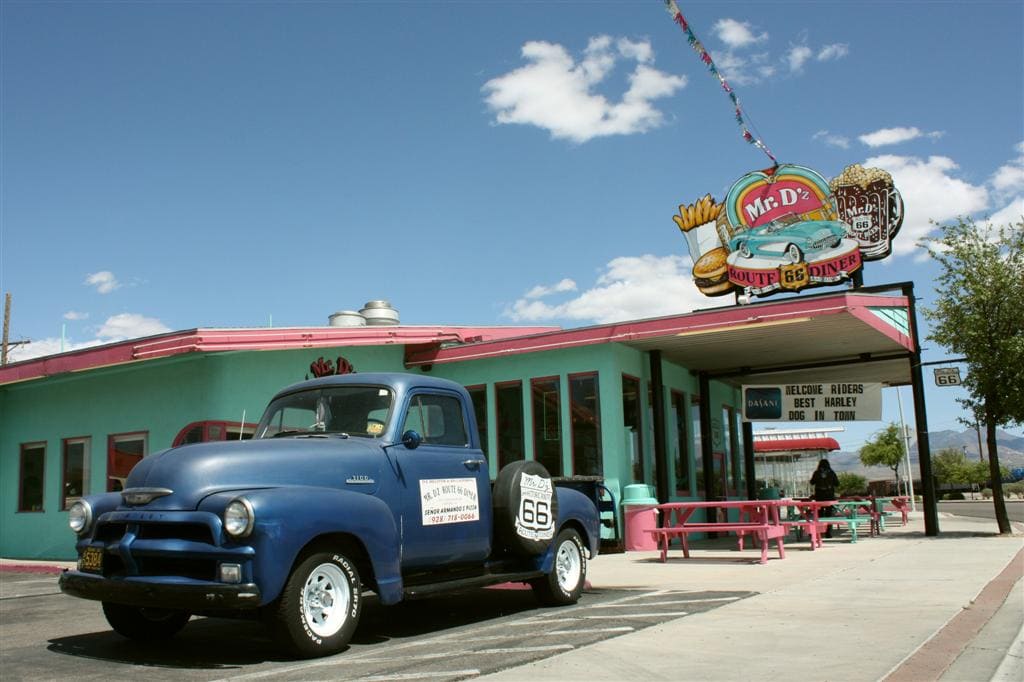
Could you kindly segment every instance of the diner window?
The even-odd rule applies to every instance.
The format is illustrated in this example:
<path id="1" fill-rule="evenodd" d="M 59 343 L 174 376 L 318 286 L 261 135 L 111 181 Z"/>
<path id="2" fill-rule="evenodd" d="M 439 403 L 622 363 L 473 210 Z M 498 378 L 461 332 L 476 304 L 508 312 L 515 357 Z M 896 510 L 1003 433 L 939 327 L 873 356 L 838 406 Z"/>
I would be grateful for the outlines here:
<path id="1" fill-rule="evenodd" d="M 257 424 L 253 423 L 244 423 L 215 420 L 206 420 L 189 424 L 179 431 L 172 443 L 173 447 L 194 443 L 225 440 L 229 441 L 251 439 L 255 432 Z"/>
<path id="2" fill-rule="evenodd" d="M 477 385 L 467 387 L 474 409 L 480 446 L 486 457 L 488 450 L 488 428 L 487 389 L 486 385 Z"/>
<path id="3" fill-rule="evenodd" d="M 593 476 L 600 476 L 603 472 L 599 397 L 598 384 L 598 375 L 594 373 L 568 376 L 569 388 L 573 469 L 574 475 Z"/>
<path id="4" fill-rule="evenodd" d="M 563 471 L 562 462 L 562 441 L 560 391 L 560 381 L 558 377 L 531 379 L 531 393 L 533 420 L 534 459 L 541 463 L 552 476 L 561 476 Z"/>
<path id="5" fill-rule="evenodd" d="M 80 438 L 64 439 L 63 444 L 62 463 L 61 510 L 67 510 L 76 501 L 88 493 L 89 478 L 88 473 L 91 438 L 84 437 Z"/>
<path id="6" fill-rule="evenodd" d="M 510 382 L 496 385 L 497 446 L 498 450 L 498 466 L 499 470 L 509 463 L 525 459 L 524 439 L 523 391 L 521 382 Z"/>
<path id="7" fill-rule="evenodd" d="M 638 483 L 644 483 L 642 424 L 641 417 L 643 408 L 641 403 L 642 399 L 640 379 L 623 374 L 622 381 L 622 396 L 624 427 L 628 456 L 631 466 L 633 482 Z"/>
<path id="8" fill-rule="evenodd" d="M 131 470 L 147 453 L 148 433 L 141 432 L 137 433 L 116 434 L 108 437 L 107 491 L 119 491 L 124 489 L 126 479 Z"/>
<path id="9" fill-rule="evenodd" d="M 422 436 L 424 444 L 465 447 L 469 444 L 461 402 L 453 396 L 433 394 L 416 394 L 411 399 L 402 433 L 412 429 Z"/>
<path id="10" fill-rule="evenodd" d="M 21 445 L 19 467 L 19 487 L 18 512 L 43 512 L 44 493 L 43 495 L 46 443 L 29 443 Z"/>
<path id="11" fill-rule="evenodd" d="M 681 392 L 671 391 L 671 404 L 672 424 L 670 428 L 671 447 L 673 456 L 676 494 L 683 497 L 691 495 L 690 487 L 688 445 L 686 423 L 689 418 L 686 398 Z"/>
<path id="12" fill-rule="evenodd" d="M 746 468 L 744 464 L 744 458 L 742 432 L 742 416 L 739 410 L 734 407 L 730 409 L 731 413 L 732 427 L 730 431 L 732 440 L 731 444 L 734 460 L 734 464 L 735 486 L 739 494 L 745 496 L 746 492 Z"/>
<path id="13" fill-rule="evenodd" d="M 737 482 L 735 457 L 736 453 L 735 441 L 736 442 L 732 416 L 734 410 L 728 406 L 723 406 L 722 413 L 722 444 L 724 451 L 723 465 L 724 470 L 722 475 L 726 483 L 725 494 L 733 497 L 737 495 L 736 480 Z"/>
<path id="14" fill-rule="evenodd" d="M 702 444 L 702 435 L 700 415 L 700 410 L 701 404 L 699 396 L 692 396 L 690 403 L 690 413 L 691 431 L 693 435 L 693 447 L 692 451 L 697 465 L 695 475 L 695 480 L 697 491 L 697 496 L 703 499 L 707 499 L 705 482 L 704 481 L 704 464 Z"/>

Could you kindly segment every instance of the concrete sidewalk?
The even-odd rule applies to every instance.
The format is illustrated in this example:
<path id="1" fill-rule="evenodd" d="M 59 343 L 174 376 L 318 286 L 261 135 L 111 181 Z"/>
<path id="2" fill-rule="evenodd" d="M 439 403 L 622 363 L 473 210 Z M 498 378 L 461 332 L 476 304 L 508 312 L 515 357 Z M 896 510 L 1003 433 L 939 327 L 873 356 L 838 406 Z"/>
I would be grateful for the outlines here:
<path id="1" fill-rule="evenodd" d="M 852 545 L 847 536 L 825 541 L 825 547 L 811 552 L 807 542 L 788 542 L 784 561 L 772 549 L 767 566 L 757 564 L 758 550 L 735 551 L 735 540 L 715 541 L 691 552 L 689 561 L 674 546 L 665 565 L 654 551 L 601 556 L 589 564 L 590 582 L 596 587 L 638 587 L 657 589 L 756 591 L 756 596 L 486 677 L 495 680 L 749 680 L 753 679 L 842 680 L 1015 680 L 1024 679 L 1021 636 L 1024 613 L 1021 577 L 1024 573 L 1024 540 L 1018 523 L 1014 537 L 998 537 L 994 521 L 940 514 L 940 537 L 926 538 L 920 514 L 905 527 L 891 523 L 882 537 L 864 537 Z"/>

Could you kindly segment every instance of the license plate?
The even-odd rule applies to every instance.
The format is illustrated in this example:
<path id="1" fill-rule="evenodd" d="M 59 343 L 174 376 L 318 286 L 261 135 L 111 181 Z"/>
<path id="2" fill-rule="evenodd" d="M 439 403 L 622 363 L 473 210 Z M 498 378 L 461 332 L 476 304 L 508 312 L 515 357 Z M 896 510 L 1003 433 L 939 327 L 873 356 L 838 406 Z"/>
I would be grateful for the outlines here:
<path id="1" fill-rule="evenodd" d="M 79 570 L 98 573 L 102 571 L 103 556 L 103 552 L 102 548 L 94 547 L 86 547 L 83 551 L 79 559 L 78 564 Z"/>

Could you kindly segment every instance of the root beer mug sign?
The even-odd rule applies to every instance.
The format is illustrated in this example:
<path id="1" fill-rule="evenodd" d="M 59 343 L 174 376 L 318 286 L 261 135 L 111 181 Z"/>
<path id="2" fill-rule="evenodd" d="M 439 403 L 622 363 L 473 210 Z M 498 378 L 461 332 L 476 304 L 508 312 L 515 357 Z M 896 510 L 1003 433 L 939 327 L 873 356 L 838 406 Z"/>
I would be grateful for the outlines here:
<path id="1" fill-rule="evenodd" d="M 881 420 L 881 383 L 842 382 L 775 385 L 752 385 L 743 387 L 743 420 L 748 421 L 782 421 L 813 422 L 876 421 Z"/>
<path id="2" fill-rule="evenodd" d="M 692 272 L 696 286 L 706 295 L 715 296 L 736 292 L 757 296 L 841 283 L 850 278 L 867 261 L 883 258 L 891 253 L 891 242 L 903 221 L 903 204 L 888 172 L 851 165 L 830 182 L 814 170 L 800 166 L 788 164 L 749 173 L 734 183 L 720 204 L 708 194 L 689 205 L 681 205 L 673 218 L 686 239 L 694 264 Z"/>

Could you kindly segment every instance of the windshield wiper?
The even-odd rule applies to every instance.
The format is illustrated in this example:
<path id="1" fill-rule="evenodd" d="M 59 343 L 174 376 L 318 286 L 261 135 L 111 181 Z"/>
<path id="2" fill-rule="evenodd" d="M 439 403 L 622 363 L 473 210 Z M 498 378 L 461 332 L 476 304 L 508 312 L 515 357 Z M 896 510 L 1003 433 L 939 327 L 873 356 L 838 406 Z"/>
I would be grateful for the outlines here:
<path id="1" fill-rule="evenodd" d="M 344 432 L 332 432 L 293 430 L 285 430 L 274 434 L 271 438 L 291 436 L 305 438 L 327 438 L 333 436 L 349 439 L 349 434 Z"/>

